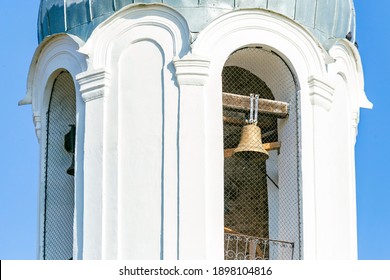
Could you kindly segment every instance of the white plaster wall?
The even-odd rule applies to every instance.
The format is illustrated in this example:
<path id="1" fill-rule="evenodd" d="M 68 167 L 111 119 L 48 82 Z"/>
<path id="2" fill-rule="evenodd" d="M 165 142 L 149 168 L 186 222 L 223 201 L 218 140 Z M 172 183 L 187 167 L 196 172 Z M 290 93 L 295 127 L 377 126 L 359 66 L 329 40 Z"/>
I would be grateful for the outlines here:
<path id="1" fill-rule="evenodd" d="M 164 189 L 164 155 L 165 149 L 163 140 L 164 134 L 164 77 L 163 73 L 164 59 L 158 45 L 149 41 L 141 41 L 134 44 L 122 53 L 119 63 L 119 154 L 119 194 L 118 208 L 119 258 L 124 259 L 159 259 L 163 253 L 163 211 L 164 203 L 163 199 Z"/>
<path id="2" fill-rule="evenodd" d="M 335 246 L 331 246 L 324 248 L 323 253 L 327 258 L 336 259 L 354 259 L 358 258 L 357 249 L 356 193 L 355 178 L 355 165 L 354 146 L 356 141 L 357 129 L 360 107 L 371 108 L 372 104 L 366 98 L 364 92 L 363 74 L 360 62 L 360 58 L 356 48 L 346 40 L 333 41 L 329 52 L 335 59 L 335 63 L 329 65 L 329 70 L 335 89 L 333 106 L 330 111 L 330 142 L 331 150 L 330 154 L 331 168 L 329 175 L 332 181 L 327 190 L 323 190 L 323 194 L 332 204 L 326 216 L 323 212 L 323 219 L 327 220 L 328 224 L 333 226 L 328 229 L 328 236 L 322 236 L 322 240 L 327 239 L 331 239 Z"/>
<path id="3" fill-rule="evenodd" d="M 178 129 L 179 89 L 175 83 L 172 59 L 181 56 L 188 50 L 189 38 L 188 28 L 184 19 L 175 11 L 162 5 L 130 5 L 114 15 L 97 28 L 81 51 L 90 57 L 89 70 L 82 75 L 93 78 L 95 69 L 102 69 L 110 78 L 103 82 L 103 75 L 100 81 L 103 91 L 96 91 L 92 85 L 82 94 L 94 96 L 98 99 L 87 102 L 101 102 L 101 107 L 91 108 L 87 115 L 101 119 L 101 128 L 97 130 L 92 129 L 90 133 L 101 131 L 96 137 L 104 139 L 93 146 L 97 152 L 102 154 L 102 165 L 97 167 L 102 169 L 100 196 L 91 195 L 85 199 L 85 204 L 98 204 L 101 210 L 101 219 L 91 212 L 84 217 L 91 222 L 85 225 L 84 239 L 88 241 L 88 248 L 84 248 L 84 259 L 178 259 L 179 216 L 178 203 Z M 91 162 L 90 173 L 86 175 L 86 179 L 94 180 L 93 169 L 98 162 Z M 86 139 L 85 147 L 90 145 Z M 94 232 L 95 227 L 99 233 Z"/>
<path id="4" fill-rule="evenodd" d="M 325 244 L 331 242 L 333 246 L 321 246 L 318 252 L 320 257 L 326 259 L 357 259 L 356 189 L 355 182 L 355 166 L 354 145 L 356 141 L 357 127 L 359 120 L 359 111 L 361 107 L 371 108 L 372 104 L 367 99 L 364 92 L 363 74 L 359 55 L 357 49 L 349 42 L 345 40 L 335 40 L 330 42 L 330 48 L 329 52 L 336 61 L 329 65 L 328 71 L 335 90 L 332 105 L 328 114 L 328 132 L 324 141 L 328 141 L 327 157 L 329 167 L 327 179 L 329 184 L 318 190 L 318 203 L 317 219 L 322 222 L 318 224 L 318 242 Z"/>
<path id="5" fill-rule="evenodd" d="M 321 242 L 327 243 L 331 240 L 332 246 L 323 247 L 321 254 L 324 258 L 333 259 L 348 259 L 357 257 L 353 252 L 357 246 L 354 243 L 357 228 L 351 227 L 356 221 L 355 202 L 356 198 L 354 181 L 353 177 L 354 163 L 352 155 L 354 151 L 354 147 L 351 138 L 352 131 L 350 107 L 349 90 L 343 78 L 338 74 L 334 80 L 335 87 L 334 100 L 332 108 L 330 112 L 330 140 L 329 145 L 331 148 L 329 155 L 329 160 L 331 168 L 329 176 L 331 181 L 327 188 L 318 194 L 323 198 L 322 203 L 331 205 L 322 205 L 323 208 L 328 209 L 319 219 L 324 219 L 327 223 L 327 227 L 324 231 L 320 231 L 321 237 Z"/>

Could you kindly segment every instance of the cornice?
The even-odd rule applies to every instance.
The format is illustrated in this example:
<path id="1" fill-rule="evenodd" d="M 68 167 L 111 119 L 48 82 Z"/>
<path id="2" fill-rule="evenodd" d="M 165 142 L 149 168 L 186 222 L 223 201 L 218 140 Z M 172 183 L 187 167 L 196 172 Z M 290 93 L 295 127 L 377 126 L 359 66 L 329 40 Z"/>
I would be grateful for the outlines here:
<path id="1" fill-rule="evenodd" d="M 174 59 L 174 65 L 176 69 L 176 76 L 179 84 L 184 85 L 201 86 L 205 85 L 209 77 L 209 70 L 210 60 L 205 58 L 200 57 L 195 55 L 188 55 L 180 59 Z"/>
<path id="2" fill-rule="evenodd" d="M 35 127 L 35 131 L 38 141 L 39 143 L 41 139 L 41 132 L 42 128 L 41 123 L 41 115 L 39 111 L 34 111 L 33 114 L 33 122 Z"/>
<path id="3" fill-rule="evenodd" d="M 334 88 L 329 82 L 314 76 L 310 76 L 308 79 L 309 91 L 310 100 L 312 105 L 320 106 L 321 107 L 327 111 L 329 111 L 331 108 L 333 102 L 335 89 Z"/>
<path id="4" fill-rule="evenodd" d="M 84 72 L 76 76 L 76 78 L 80 86 L 80 92 L 84 102 L 87 102 L 107 96 L 108 89 L 110 81 L 110 75 L 104 68 L 95 70 Z"/>

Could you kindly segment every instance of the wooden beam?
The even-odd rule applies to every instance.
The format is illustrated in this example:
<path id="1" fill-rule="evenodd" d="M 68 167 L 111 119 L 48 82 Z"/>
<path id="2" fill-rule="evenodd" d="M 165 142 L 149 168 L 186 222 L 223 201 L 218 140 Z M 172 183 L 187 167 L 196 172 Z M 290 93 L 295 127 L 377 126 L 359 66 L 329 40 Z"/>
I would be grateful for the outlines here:
<path id="1" fill-rule="evenodd" d="M 224 158 L 229 158 L 233 156 L 234 152 L 234 149 L 236 148 L 232 148 L 228 149 L 224 149 Z"/>
<path id="2" fill-rule="evenodd" d="M 246 123 L 244 119 L 244 118 L 231 117 L 227 116 L 223 116 L 223 122 L 227 124 L 233 125 L 244 126 Z M 275 125 L 274 118 L 266 117 L 260 117 L 258 121 L 257 125 L 263 129 Z M 263 135 L 262 133 L 262 137 L 266 137 Z"/>
<path id="3" fill-rule="evenodd" d="M 263 146 L 266 151 L 267 149 L 267 151 L 280 149 L 281 145 L 281 142 L 271 142 L 269 143 L 264 143 Z"/>
<path id="4" fill-rule="evenodd" d="M 244 119 L 242 119 L 231 117 L 223 116 L 223 122 L 224 122 L 236 125 L 242 125 L 242 126 L 246 124 Z"/>
<path id="5" fill-rule="evenodd" d="M 279 118 L 285 118 L 288 116 L 289 108 L 289 104 L 285 102 L 277 101 L 266 99 L 261 99 L 260 97 L 259 102 L 258 110 L 259 114 L 273 115 Z M 250 97 L 248 96 L 234 94 L 228 93 L 223 92 L 223 106 L 227 108 L 236 110 L 245 111 L 250 111 Z"/>
<path id="6" fill-rule="evenodd" d="M 264 149 L 268 151 L 272 150 L 276 150 L 280 149 L 281 145 L 281 143 L 279 142 L 272 142 L 270 143 L 264 143 L 263 145 Z M 229 149 L 224 149 L 224 156 L 225 158 L 229 158 L 233 156 L 235 148 L 231 148 Z"/>

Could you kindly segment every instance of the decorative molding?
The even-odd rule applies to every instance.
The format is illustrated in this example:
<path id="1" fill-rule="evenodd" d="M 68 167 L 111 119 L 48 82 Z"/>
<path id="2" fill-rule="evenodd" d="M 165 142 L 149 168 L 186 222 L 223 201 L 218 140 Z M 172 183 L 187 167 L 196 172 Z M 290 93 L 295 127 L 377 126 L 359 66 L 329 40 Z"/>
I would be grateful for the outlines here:
<path id="1" fill-rule="evenodd" d="M 359 112 L 352 112 L 351 116 L 352 124 L 352 128 L 353 128 L 355 132 L 355 136 L 357 136 L 358 132 L 359 115 Z"/>
<path id="2" fill-rule="evenodd" d="M 352 43 L 345 39 L 334 39 L 328 41 L 326 46 L 329 48 L 329 52 L 336 60 L 337 72 L 341 72 L 346 78 L 348 85 L 351 89 L 351 93 L 355 96 L 352 100 L 358 107 L 363 108 L 372 109 L 373 105 L 368 99 L 364 90 L 364 83 L 363 70 L 360 55 L 358 50 Z"/>
<path id="3" fill-rule="evenodd" d="M 110 80 L 110 74 L 104 69 L 97 69 L 99 70 L 88 71 L 77 75 L 76 78 L 80 86 L 80 92 L 84 102 L 87 102 L 107 96 Z"/>
<path id="4" fill-rule="evenodd" d="M 209 24 L 205 29 L 201 31 L 196 40 L 192 45 L 192 53 L 208 57 L 224 56 L 224 61 L 234 51 L 245 46 L 256 45 L 266 46 L 271 50 L 275 51 L 280 55 L 289 59 L 296 72 L 299 72 L 301 68 L 310 75 L 323 76 L 326 72 L 326 63 L 332 62 L 329 55 L 314 36 L 313 34 L 296 22 L 285 16 L 272 12 L 259 9 L 244 9 L 228 13 L 218 18 Z"/>
<path id="5" fill-rule="evenodd" d="M 179 83 L 181 85 L 204 86 L 209 78 L 209 70 L 210 60 L 205 58 L 200 57 L 195 55 L 187 55 L 181 59 L 175 58 L 173 62 L 175 66 L 176 70 L 176 76 Z"/>
<path id="6" fill-rule="evenodd" d="M 316 105 L 321 107 L 327 111 L 329 111 L 333 102 L 334 96 L 334 87 L 330 85 L 330 83 L 319 78 L 312 76 L 311 75 L 308 79 L 309 91 L 310 100 L 312 105 Z"/>
<path id="7" fill-rule="evenodd" d="M 39 143 L 41 140 L 41 132 L 42 128 L 41 123 L 41 116 L 39 111 L 34 111 L 33 114 L 33 121 L 35 128 L 35 132 Z"/>
<path id="8" fill-rule="evenodd" d="M 121 53 L 123 49 L 132 44 L 144 40 L 152 40 L 160 43 L 166 40 L 171 41 L 172 53 L 170 57 L 178 56 L 182 58 L 190 49 L 190 32 L 186 20 L 180 13 L 166 5 L 161 4 L 141 5 L 136 4 L 132 5 L 128 5 L 100 24 L 94 31 L 84 46 L 80 48 L 79 52 L 88 56 L 90 61 L 89 66 L 96 69 L 115 67 L 116 61 L 114 58 L 116 53 Z M 143 28 L 148 28 L 148 33 L 143 32 Z"/>
<path id="9" fill-rule="evenodd" d="M 22 105 L 32 104 L 33 111 L 39 111 L 45 99 L 49 99 L 45 90 L 47 83 L 53 73 L 60 69 L 65 69 L 71 73 L 72 77 L 86 69 L 85 56 L 78 52 L 78 50 L 84 43 L 82 40 L 75 36 L 66 34 L 57 34 L 46 38 L 40 45 L 39 45 L 34 54 L 29 70 L 27 82 L 27 89 L 26 96 L 17 104 Z"/>
<path id="10" fill-rule="evenodd" d="M 25 97 L 18 102 L 18 106 L 20 106 L 32 104 L 32 96 L 30 94 L 26 94 Z"/>
<path id="11" fill-rule="evenodd" d="M 17 104 L 22 105 L 32 104 L 33 119 L 38 140 L 39 142 L 42 128 L 45 128 L 45 114 L 47 110 L 51 94 L 51 87 L 56 77 L 61 71 L 66 70 L 70 73 L 74 80 L 77 74 L 87 70 L 86 57 L 78 52 L 78 49 L 85 43 L 76 36 L 65 34 L 57 34 L 47 38 L 39 45 L 34 54 L 29 70 L 27 82 L 27 89 L 26 96 Z M 76 92 L 79 90 L 76 87 Z"/>

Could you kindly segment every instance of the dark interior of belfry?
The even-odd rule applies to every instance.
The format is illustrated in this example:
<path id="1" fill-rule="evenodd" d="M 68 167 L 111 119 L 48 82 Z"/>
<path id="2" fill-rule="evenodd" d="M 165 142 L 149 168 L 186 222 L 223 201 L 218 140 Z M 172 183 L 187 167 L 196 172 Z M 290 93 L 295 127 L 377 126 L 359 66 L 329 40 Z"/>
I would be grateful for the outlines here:
<path id="1" fill-rule="evenodd" d="M 278 228 L 279 212 L 276 208 L 279 202 L 269 196 L 269 189 L 278 191 L 277 178 L 272 178 L 267 172 L 267 161 L 270 156 L 269 151 L 275 151 L 277 156 L 280 151 L 280 143 L 278 135 L 278 119 L 282 116 L 271 111 L 280 105 L 267 85 L 255 72 L 267 71 L 266 67 L 252 62 L 251 56 L 261 55 L 276 56 L 259 48 L 244 48 L 232 54 L 233 62 L 225 64 L 222 74 L 223 108 L 224 168 L 224 220 L 225 242 L 225 259 L 270 259 L 270 249 L 273 244 L 272 240 L 278 236 L 270 236 L 270 222 Z M 234 65 L 234 56 L 247 58 L 240 61 L 240 65 Z M 286 244 L 291 249 L 286 258 L 291 258 L 293 249 L 291 244 Z M 275 158 L 273 163 L 268 163 L 275 166 Z M 289 119 L 286 114 L 283 119 Z M 277 258 L 281 258 L 280 251 Z M 274 209 L 271 214 L 270 207 Z"/>

